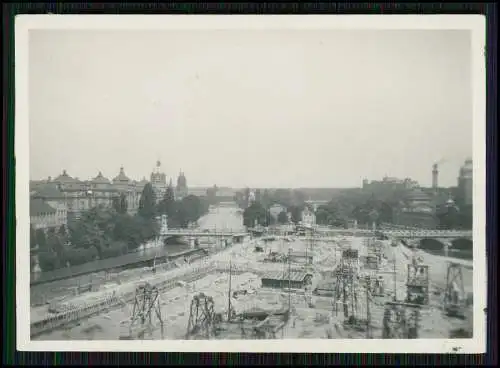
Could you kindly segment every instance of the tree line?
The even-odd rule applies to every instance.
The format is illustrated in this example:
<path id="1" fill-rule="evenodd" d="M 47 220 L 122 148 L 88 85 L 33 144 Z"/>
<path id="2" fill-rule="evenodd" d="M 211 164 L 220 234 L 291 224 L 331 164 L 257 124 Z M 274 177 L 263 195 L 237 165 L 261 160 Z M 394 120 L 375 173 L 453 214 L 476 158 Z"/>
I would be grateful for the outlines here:
<path id="1" fill-rule="evenodd" d="M 327 203 L 319 206 L 315 212 L 317 224 L 349 228 L 349 222 L 356 221 L 359 226 L 370 226 L 374 223 L 378 225 L 383 224 L 393 224 L 404 201 L 404 196 L 400 193 L 394 193 L 394 196 L 381 199 L 372 194 L 366 193 L 359 189 L 341 191 Z M 246 189 L 236 194 L 234 199 L 239 206 L 244 209 L 243 216 L 244 225 L 251 228 L 256 224 L 264 226 L 268 226 L 274 223 L 287 223 L 289 212 L 292 223 L 298 223 L 301 219 L 302 212 L 306 206 L 305 195 L 299 190 L 278 189 L 273 191 L 267 189 L 254 191 L 255 200 L 250 203 L 250 189 Z M 472 229 L 472 206 L 463 205 L 455 206 L 449 206 L 442 204 L 434 209 L 432 216 L 437 228 L 446 229 Z M 286 210 L 275 219 L 271 215 L 269 209 L 274 204 L 281 204 Z"/>
<path id="2" fill-rule="evenodd" d="M 248 187 L 244 191 L 235 193 L 234 201 L 243 209 L 243 224 L 247 227 L 252 227 L 256 225 L 267 226 L 277 223 L 282 224 L 287 224 L 290 220 L 294 223 L 298 223 L 301 219 L 302 212 L 306 205 L 306 199 L 304 194 L 300 190 L 278 189 L 274 190 L 264 189 L 265 190 L 258 189 L 254 192 L 255 197 L 252 202 L 250 196 L 251 191 Z M 282 211 L 274 218 L 271 214 L 270 208 L 274 205 L 278 205 L 282 206 L 284 210 Z"/>
<path id="3" fill-rule="evenodd" d="M 51 228 L 45 233 L 43 229 L 30 229 L 30 239 L 32 248 L 38 245 L 38 255 L 39 265 L 43 272 L 63 267 L 82 264 L 93 260 L 119 256 L 136 249 L 141 245 L 156 238 L 159 234 L 159 225 L 157 217 L 164 214 L 168 216 L 168 227 L 187 227 L 190 223 L 195 222 L 203 215 L 208 212 L 208 205 L 204 199 L 191 195 L 176 201 L 173 190 L 170 186 L 161 201 L 157 204 L 152 186 L 148 182 L 141 193 L 138 212 L 134 215 L 128 214 L 128 204 L 124 193 L 114 199 L 111 208 L 103 206 L 97 206 L 87 211 L 83 212 L 78 220 L 69 221 L 67 226 L 62 225 L 60 229 Z"/>

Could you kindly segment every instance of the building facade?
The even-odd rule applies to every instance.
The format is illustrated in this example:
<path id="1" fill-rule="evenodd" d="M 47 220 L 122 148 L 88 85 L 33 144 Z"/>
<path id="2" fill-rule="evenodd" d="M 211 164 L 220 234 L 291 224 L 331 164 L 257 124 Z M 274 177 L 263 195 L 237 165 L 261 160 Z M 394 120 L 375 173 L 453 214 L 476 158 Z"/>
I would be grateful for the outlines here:
<path id="1" fill-rule="evenodd" d="M 412 191 L 408 191 L 399 207 L 394 210 L 394 224 L 399 226 L 424 228 L 429 229 L 435 229 L 438 223 L 436 216 L 436 210 L 433 196 L 419 188 L 414 188 Z"/>
<path id="2" fill-rule="evenodd" d="M 30 181 L 30 199 L 42 201 L 56 211 L 55 215 L 49 214 L 42 218 L 36 214 L 33 220 L 37 223 L 43 223 L 62 222 L 62 218 L 71 219 L 78 219 L 83 212 L 98 206 L 111 207 L 116 199 L 125 196 L 128 214 L 133 214 L 137 213 L 143 189 L 148 182 L 145 177 L 140 181 L 131 180 L 125 173 L 125 169 L 121 167 L 117 175 L 111 181 L 100 172 L 92 179 L 83 181 L 73 177 L 65 170 L 53 180 L 50 176 L 47 180 Z M 157 202 L 162 200 L 168 187 L 171 183 L 167 185 L 167 177 L 161 170 L 161 164 L 158 160 L 155 168 L 151 174 L 150 180 Z M 182 171 L 179 176 L 175 190 L 176 199 L 181 199 L 188 195 L 187 179 Z M 53 215 L 59 219 L 53 220 Z"/>
<path id="3" fill-rule="evenodd" d="M 153 188 L 155 195 L 156 203 L 160 202 L 163 198 L 168 187 L 166 174 L 161 171 L 161 165 L 160 161 L 157 161 L 156 166 L 151 174 L 150 179 L 151 184 Z"/>
<path id="4" fill-rule="evenodd" d="M 382 180 L 369 182 L 366 178 L 365 180 L 364 178 L 362 188 L 365 193 L 373 195 L 382 200 L 393 198 L 395 194 L 398 195 L 414 189 L 419 187 L 419 183 L 409 178 L 401 179 L 390 177 L 385 176 Z"/>
<path id="5" fill-rule="evenodd" d="M 82 212 L 98 206 L 111 207 L 115 198 L 125 195 L 127 203 L 127 211 L 131 214 L 135 214 L 139 207 L 139 203 L 143 188 L 146 183 L 144 181 L 138 182 L 134 181 L 127 177 L 123 167 L 121 167 L 118 174 L 112 181 L 105 177 L 99 172 L 97 176 L 90 180 L 86 181 L 81 181 L 72 177 L 64 169 L 61 175 L 53 179 L 38 184 L 31 190 L 30 195 L 32 199 L 38 199 L 42 200 L 56 210 L 64 212 L 68 219 L 79 218 Z"/>
<path id="6" fill-rule="evenodd" d="M 66 209 L 62 208 L 55 208 L 41 198 L 30 198 L 30 223 L 34 229 L 42 229 L 47 230 L 51 228 L 58 228 L 62 226 L 67 224 L 67 213 Z"/>
<path id="7" fill-rule="evenodd" d="M 316 218 L 315 213 L 306 206 L 304 210 L 302 212 L 302 225 L 311 226 L 315 226 L 316 224 Z"/>
<path id="8" fill-rule="evenodd" d="M 457 199 L 460 205 L 469 206 L 473 205 L 473 162 L 471 158 L 465 159 L 465 161 L 459 172 L 458 183 L 458 197 Z"/>

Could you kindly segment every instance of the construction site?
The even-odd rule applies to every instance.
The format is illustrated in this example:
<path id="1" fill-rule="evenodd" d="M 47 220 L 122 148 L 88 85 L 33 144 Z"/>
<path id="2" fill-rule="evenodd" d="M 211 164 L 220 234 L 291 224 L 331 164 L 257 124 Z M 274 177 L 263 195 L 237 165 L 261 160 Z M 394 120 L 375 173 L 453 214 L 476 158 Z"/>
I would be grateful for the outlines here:
<path id="1" fill-rule="evenodd" d="M 391 339 L 472 337 L 472 262 L 431 255 L 395 242 L 368 237 L 345 236 L 322 237 L 312 231 L 302 236 L 276 236 L 251 239 L 187 263 L 153 270 L 145 269 L 129 277 L 113 276 L 95 288 L 90 287 L 81 292 L 52 302 L 42 309 L 31 311 L 31 339 L 41 340 L 191 339 L 239 339 L 358 338 Z"/>

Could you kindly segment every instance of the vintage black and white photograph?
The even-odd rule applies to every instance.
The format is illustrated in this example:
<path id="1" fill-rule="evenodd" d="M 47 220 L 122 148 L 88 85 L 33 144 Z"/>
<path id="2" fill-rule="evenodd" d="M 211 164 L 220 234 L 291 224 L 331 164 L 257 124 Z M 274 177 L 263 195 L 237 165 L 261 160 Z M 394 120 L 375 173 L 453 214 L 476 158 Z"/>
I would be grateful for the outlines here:
<path id="1" fill-rule="evenodd" d="M 485 124 L 484 19 L 474 16 L 351 17 L 333 16 L 256 16 L 232 17 L 176 16 L 116 18 L 85 16 L 21 16 L 16 23 L 16 100 L 18 345 L 34 350 L 79 350 L 236 351 L 413 352 L 485 351 L 486 278 L 485 273 Z"/>

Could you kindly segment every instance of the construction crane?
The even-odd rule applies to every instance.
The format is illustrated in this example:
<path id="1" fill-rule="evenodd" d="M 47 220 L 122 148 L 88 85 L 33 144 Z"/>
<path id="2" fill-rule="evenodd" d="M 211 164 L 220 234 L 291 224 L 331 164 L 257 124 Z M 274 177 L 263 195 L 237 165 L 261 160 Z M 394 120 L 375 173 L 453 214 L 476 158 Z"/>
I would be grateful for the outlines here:
<path id="1" fill-rule="evenodd" d="M 132 315 L 128 321 L 124 321 L 124 324 L 128 324 L 128 335 L 121 336 L 121 339 L 129 339 L 133 338 L 134 329 L 139 328 L 137 335 L 139 338 L 143 338 L 146 331 L 152 332 L 154 330 L 153 319 L 153 315 L 156 315 L 161 328 L 162 339 L 164 332 L 163 327 L 164 323 L 162 314 L 159 294 L 159 290 L 154 286 L 153 286 L 148 283 L 138 286 L 135 293 L 134 304 L 132 312 Z"/>
<path id="2" fill-rule="evenodd" d="M 462 269 L 464 267 L 460 264 L 451 262 L 448 264 L 446 280 L 446 286 L 444 294 L 444 310 L 446 314 L 451 317 L 465 318 L 466 300 L 464 288 Z"/>
<path id="3" fill-rule="evenodd" d="M 222 321 L 221 315 L 216 315 L 214 308 L 214 303 L 213 298 L 201 293 L 194 296 L 191 303 L 186 338 L 187 339 L 200 335 L 206 339 L 209 339 L 214 333 L 217 324 Z"/>

